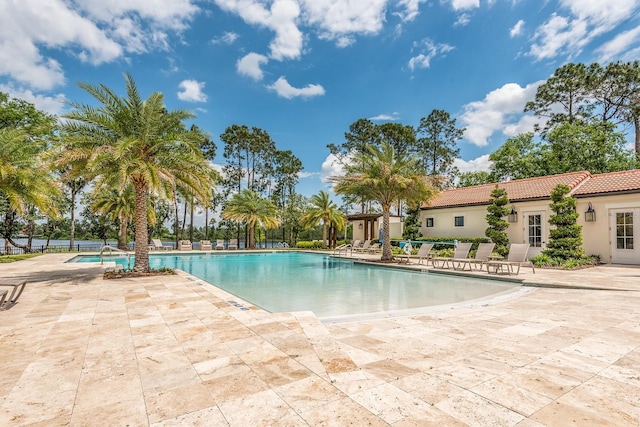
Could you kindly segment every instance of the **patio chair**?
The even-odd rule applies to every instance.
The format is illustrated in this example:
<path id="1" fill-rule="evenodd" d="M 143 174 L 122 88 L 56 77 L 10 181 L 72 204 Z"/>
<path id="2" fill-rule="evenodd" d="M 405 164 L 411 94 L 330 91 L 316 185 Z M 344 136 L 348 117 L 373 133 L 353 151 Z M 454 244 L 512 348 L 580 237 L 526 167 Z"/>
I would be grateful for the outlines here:
<path id="1" fill-rule="evenodd" d="M 357 239 L 352 242 L 351 247 L 352 251 L 361 247 L 361 240 Z"/>
<path id="2" fill-rule="evenodd" d="M 169 245 L 164 245 L 160 239 L 152 239 L 153 247 L 156 250 L 173 250 L 173 246 Z"/>
<path id="3" fill-rule="evenodd" d="M 201 240 L 200 243 L 200 250 L 212 250 L 212 245 L 211 241 L 207 240 Z"/>
<path id="4" fill-rule="evenodd" d="M 381 252 L 382 250 L 380 243 L 374 243 L 369 246 L 368 251 L 370 253 L 374 253 Z"/>
<path id="5" fill-rule="evenodd" d="M 527 255 L 530 245 L 527 243 L 516 244 L 514 243 L 509 246 L 509 252 L 506 260 L 491 260 L 487 262 L 487 273 L 496 273 L 519 274 L 521 264 L 527 264 L 531 266 L 534 274 L 535 274 L 535 266 L 529 261 L 527 261 Z M 513 269 L 517 267 L 515 271 Z"/>
<path id="6" fill-rule="evenodd" d="M 495 243 L 480 243 L 476 252 L 474 258 L 452 259 L 451 262 L 454 269 L 459 270 L 465 270 L 468 265 L 470 272 L 472 269 L 472 267 L 482 270 L 483 266 L 488 262 L 495 246 Z"/>
<path id="7" fill-rule="evenodd" d="M 348 251 L 352 251 L 352 245 L 348 243 L 344 243 L 346 244 L 342 244 L 335 247 L 333 251 L 334 255 L 340 255 L 343 251 L 346 257 Z"/>
<path id="8" fill-rule="evenodd" d="M 224 250 L 225 248 L 224 243 L 224 239 L 217 239 L 216 241 L 215 250 Z"/>
<path id="9" fill-rule="evenodd" d="M 22 280 L 8 279 L 0 278 L 0 286 L 12 287 L 11 294 L 7 297 L 8 291 L 6 290 L 0 290 L 0 310 L 5 310 L 10 308 L 17 303 L 18 300 L 24 290 L 26 285 L 26 281 Z"/>
<path id="10" fill-rule="evenodd" d="M 409 263 L 410 259 L 418 259 L 418 264 L 422 264 L 425 259 L 427 262 L 431 259 L 431 251 L 434 245 L 435 244 L 429 243 L 422 243 L 416 255 L 406 254 L 399 256 L 400 260 L 400 263 Z"/>
<path id="11" fill-rule="evenodd" d="M 431 259 L 434 268 L 449 268 L 450 264 L 449 264 L 452 260 L 456 259 L 458 260 L 467 258 L 471 248 L 472 243 L 468 243 L 458 242 L 455 248 L 453 257 L 435 257 Z M 453 266 L 453 264 L 450 265 Z"/>
<path id="12" fill-rule="evenodd" d="M 178 244 L 178 249 L 181 251 L 189 251 L 193 249 L 192 244 L 190 240 L 180 240 Z"/>
<path id="13" fill-rule="evenodd" d="M 238 250 L 238 239 L 230 239 L 227 249 L 232 250 L 230 249 Z"/>
<path id="14" fill-rule="evenodd" d="M 357 247 L 354 246 L 353 249 L 354 251 L 359 252 L 367 252 L 371 244 L 371 239 L 367 239 L 369 240 L 365 240 L 361 246 Z"/>

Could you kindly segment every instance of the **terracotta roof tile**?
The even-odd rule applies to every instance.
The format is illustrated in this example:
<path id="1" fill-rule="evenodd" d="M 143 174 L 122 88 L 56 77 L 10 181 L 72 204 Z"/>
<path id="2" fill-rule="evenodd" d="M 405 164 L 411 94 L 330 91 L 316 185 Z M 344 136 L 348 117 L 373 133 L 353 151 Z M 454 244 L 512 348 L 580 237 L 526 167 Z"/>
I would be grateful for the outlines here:
<path id="1" fill-rule="evenodd" d="M 575 190 L 574 194 L 575 196 L 616 192 L 635 191 L 640 191 L 640 170 L 630 170 L 608 173 L 593 175 Z"/>
<path id="2" fill-rule="evenodd" d="M 498 183 L 499 187 L 504 188 L 510 201 L 520 201 L 543 198 L 548 198 L 552 190 L 556 185 L 563 184 L 567 185 L 572 189 L 582 182 L 590 177 L 589 172 L 584 171 L 548 176 L 509 181 Z M 427 205 L 421 206 L 424 208 L 434 208 L 467 205 L 477 205 L 488 204 L 491 191 L 496 187 L 495 183 L 444 191 L 440 193 Z"/>

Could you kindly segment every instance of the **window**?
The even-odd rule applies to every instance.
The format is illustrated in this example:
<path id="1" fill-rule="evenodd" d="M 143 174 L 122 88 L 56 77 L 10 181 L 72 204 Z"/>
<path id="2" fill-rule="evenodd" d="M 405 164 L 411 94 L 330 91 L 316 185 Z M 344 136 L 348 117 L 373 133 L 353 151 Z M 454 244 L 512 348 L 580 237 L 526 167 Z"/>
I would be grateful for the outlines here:
<path id="1" fill-rule="evenodd" d="M 624 249 L 633 250 L 634 246 L 633 225 L 633 212 L 624 212 L 622 213 L 616 213 L 616 233 L 617 249 Z"/>
<path id="2" fill-rule="evenodd" d="M 463 227 L 464 225 L 464 216 L 455 216 L 454 219 L 454 223 L 455 227 Z"/>
<path id="3" fill-rule="evenodd" d="M 528 215 L 528 227 L 529 243 L 531 247 L 542 247 L 542 215 Z"/>
<path id="4" fill-rule="evenodd" d="M 433 227 L 434 227 L 434 218 L 430 217 L 431 218 L 426 218 L 426 227 L 430 228 Z"/>

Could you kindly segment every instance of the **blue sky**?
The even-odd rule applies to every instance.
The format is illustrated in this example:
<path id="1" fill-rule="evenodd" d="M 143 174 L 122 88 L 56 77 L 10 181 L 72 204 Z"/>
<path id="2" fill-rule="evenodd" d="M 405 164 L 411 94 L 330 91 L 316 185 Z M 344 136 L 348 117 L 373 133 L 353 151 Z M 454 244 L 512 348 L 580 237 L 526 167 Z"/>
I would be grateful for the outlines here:
<path id="1" fill-rule="evenodd" d="M 308 196 L 328 187 L 325 178 L 338 172 L 325 145 L 342 142 L 349 125 L 363 116 L 379 123 L 390 121 L 415 126 L 434 109 L 447 110 L 467 131 L 459 145 L 461 158 L 455 163 L 462 171 L 488 169 L 488 156 L 511 136 L 532 129 L 535 118 L 521 113 L 526 102 L 534 97 L 537 87 L 565 62 L 593 62 L 630 61 L 640 59 L 640 0 L 145 0 L 11 0 L 0 2 L 0 90 L 35 103 L 41 109 L 63 115 L 66 101 L 92 102 L 76 83 L 104 84 L 124 95 L 124 72 L 132 74 L 145 98 L 154 90 L 164 93 L 168 109 L 187 108 L 197 113 L 196 124 L 210 133 L 218 145 L 217 163 L 224 163 L 219 135 L 232 123 L 260 127 L 270 134 L 279 149 L 290 149 L 305 165 L 298 190 Z"/>

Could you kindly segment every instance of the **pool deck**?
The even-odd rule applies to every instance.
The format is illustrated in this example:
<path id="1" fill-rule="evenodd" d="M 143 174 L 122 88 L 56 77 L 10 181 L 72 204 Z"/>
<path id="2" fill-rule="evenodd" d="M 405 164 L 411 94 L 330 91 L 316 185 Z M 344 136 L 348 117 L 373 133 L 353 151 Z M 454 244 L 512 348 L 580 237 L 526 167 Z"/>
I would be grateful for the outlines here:
<path id="1" fill-rule="evenodd" d="M 535 270 L 523 266 L 517 278 L 528 284 L 516 293 L 491 299 L 401 315 L 323 323 L 310 312 L 268 314 L 185 273 L 171 276 L 102 280 L 104 265 L 63 262 L 73 255 L 53 254 L 0 266 L 0 277 L 23 278 L 29 282 L 17 305 L 0 313 L 0 426 L 267 426 L 369 425 L 376 426 L 552 426 L 585 425 L 640 426 L 640 267 L 602 266 L 576 271 Z M 425 268 L 414 263 L 408 268 Z M 487 278 L 487 272 L 474 273 Z"/>

